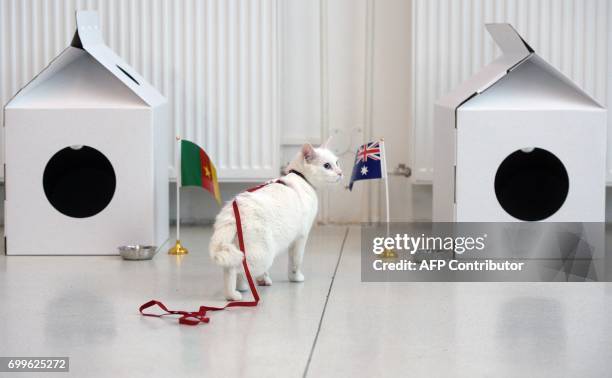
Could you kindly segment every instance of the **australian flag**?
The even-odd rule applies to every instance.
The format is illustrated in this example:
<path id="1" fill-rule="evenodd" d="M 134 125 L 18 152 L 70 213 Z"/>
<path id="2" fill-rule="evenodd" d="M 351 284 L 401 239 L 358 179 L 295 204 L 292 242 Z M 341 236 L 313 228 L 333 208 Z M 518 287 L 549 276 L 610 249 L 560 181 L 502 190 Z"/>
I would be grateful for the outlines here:
<path id="1" fill-rule="evenodd" d="M 382 177 L 381 150 L 380 141 L 367 143 L 359 147 L 357 153 L 353 170 L 349 186 L 349 189 L 352 190 L 354 181 L 383 178 Z"/>

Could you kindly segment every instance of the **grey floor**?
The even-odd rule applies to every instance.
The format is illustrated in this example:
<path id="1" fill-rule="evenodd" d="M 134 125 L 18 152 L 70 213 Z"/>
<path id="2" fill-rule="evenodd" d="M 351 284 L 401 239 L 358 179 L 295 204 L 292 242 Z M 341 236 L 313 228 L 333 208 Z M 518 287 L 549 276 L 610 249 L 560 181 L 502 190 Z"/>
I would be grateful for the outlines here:
<path id="1" fill-rule="evenodd" d="M 71 377 L 232 377 L 236 376 L 257 377 L 397 376 L 406 377 L 612 377 L 612 284 L 595 283 L 361 283 L 359 227 L 316 227 L 308 244 L 305 265 L 306 282 L 297 284 L 286 281 L 286 256 L 277 261 L 272 272 L 273 286 L 260 289 L 263 300 L 258 308 L 241 308 L 213 314 L 211 323 L 194 327 L 177 325 L 176 320 L 139 317 L 137 307 L 151 298 L 162 300 L 172 308 L 196 310 L 200 304 L 222 304 L 221 273 L 207 258 L 210 228 L 186 228 L 184 241 L 192 253 L 180 259 L 161 253 L 149 262 L 126 262 L 117 257 L 8 257 L 0 254 L 0 356 L 70 356 Z"/>

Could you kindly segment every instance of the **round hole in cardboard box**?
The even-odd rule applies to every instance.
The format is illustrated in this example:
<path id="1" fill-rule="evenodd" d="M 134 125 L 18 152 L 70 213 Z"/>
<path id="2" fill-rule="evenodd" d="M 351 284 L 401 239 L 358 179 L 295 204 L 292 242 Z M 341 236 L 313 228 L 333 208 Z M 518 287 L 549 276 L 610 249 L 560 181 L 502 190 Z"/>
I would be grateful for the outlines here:
<path id="1" fill-rule="evenodd" d="M 498 202 L 507 213 L 520 220 L 527 221 L 537 221 L 545 219 L 551 216 L 561 208 L 567 196 L 569 188 L 569 180 L 567 172 L 561 160 L 547 150 L 540 148 L 524 148 L 516 151 L 506 157 L 498 168 L 495 178 L 495 191 Z"/>
<path id="2" fill-rule="evenodd" d="M 93 216 L 101 212 L 111 201 L 115 192 L 116 184 L 116 177 L 111 162 L 99 151 L 89 146 L 75 145 L 62 149 L 52 156 L 45 168 L 43 175 L 43 187 L 47 199 L 56 210 L 67 216 L 77 218 L 85 218 Z"/>

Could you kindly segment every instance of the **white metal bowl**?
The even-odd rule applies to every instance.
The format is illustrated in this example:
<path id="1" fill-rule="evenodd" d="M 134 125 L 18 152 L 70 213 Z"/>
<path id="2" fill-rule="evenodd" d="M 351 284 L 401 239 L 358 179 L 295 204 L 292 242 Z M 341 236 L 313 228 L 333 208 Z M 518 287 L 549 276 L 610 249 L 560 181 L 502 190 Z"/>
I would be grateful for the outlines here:
<path id="1" fill-rule="evenodd" d="M 124 260 L 149 260 L 153 258 L 157 252 L 157 246 L 139 245 L 129 245 L 118 247 L 120 254 Z"/>

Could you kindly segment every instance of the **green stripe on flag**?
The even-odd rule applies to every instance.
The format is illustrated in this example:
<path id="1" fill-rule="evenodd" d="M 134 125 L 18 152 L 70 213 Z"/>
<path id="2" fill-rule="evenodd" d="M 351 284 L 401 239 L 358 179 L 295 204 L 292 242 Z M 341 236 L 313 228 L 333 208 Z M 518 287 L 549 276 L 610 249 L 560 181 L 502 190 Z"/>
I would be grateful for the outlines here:
<path id="1" fill-rule="evenodd" d="M 200 148 L 195 144 L 185 140 L 181 140 L 181 186 L 202 186 L 202 170 L 200 154 Z"/>

